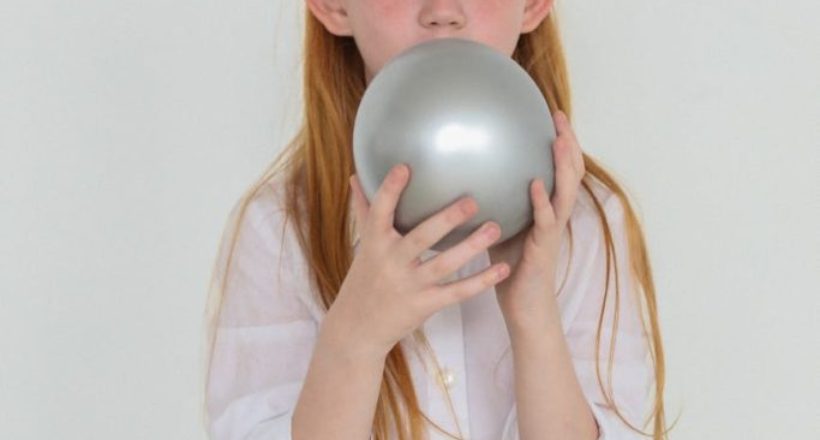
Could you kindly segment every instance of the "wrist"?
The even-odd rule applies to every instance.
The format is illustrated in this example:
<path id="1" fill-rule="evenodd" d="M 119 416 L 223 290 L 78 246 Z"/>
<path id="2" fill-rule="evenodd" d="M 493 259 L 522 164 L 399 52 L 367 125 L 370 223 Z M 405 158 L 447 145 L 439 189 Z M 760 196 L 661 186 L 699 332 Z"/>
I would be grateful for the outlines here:
<path id="1" fill-rule="evenodd" d="M 546 302 L 537 306 L 530 307 L 523 311 L 509 312 L 503 314 L 506 326 L 511 338 L 520 337 L 528 338 L 534 335 L 543 335 L 551 332 L 563 333 L 560 314 L 557 305 Z"/>
<path id="2" fill-rule="evenodd" d="M 336 316 L 328 311 L 320 326 L 317 344 L 324 350 L 333 353 L 337 356 L 357 360 L 384 363 L 386 357 L 390 350 L 372 342 L 360 336 Z"/>

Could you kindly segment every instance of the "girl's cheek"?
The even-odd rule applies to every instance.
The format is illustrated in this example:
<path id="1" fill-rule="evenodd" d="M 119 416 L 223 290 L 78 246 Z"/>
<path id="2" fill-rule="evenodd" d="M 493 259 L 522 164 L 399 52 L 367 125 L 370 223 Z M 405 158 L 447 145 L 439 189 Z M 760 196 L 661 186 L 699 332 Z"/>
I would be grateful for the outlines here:
<path id="1" fill-rule="evenodd" d="M 471 7 L 470 11 L 471 11 L 478 16 L 484 17 L 509 15 L 513 11 L 523 11 L 524 7 L 524 0 L 474 0 L 470 5 Z"/>
<path id="2" fill-rule="evenodd" d="M 411 0 L 362 0 L 369 5 L 367 5 L 366 9 L 372 11 L 373 16 L 385 19 L 394 18 L 410 12 L 413 1 Z"/>

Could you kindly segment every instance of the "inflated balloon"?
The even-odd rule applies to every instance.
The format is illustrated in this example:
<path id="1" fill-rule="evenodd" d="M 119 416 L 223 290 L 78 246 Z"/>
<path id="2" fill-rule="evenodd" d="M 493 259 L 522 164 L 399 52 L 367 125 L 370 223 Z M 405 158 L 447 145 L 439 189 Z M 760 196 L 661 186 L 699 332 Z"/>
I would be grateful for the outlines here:
<path id="1" fill-rule="evenodd" d="M 431 247 L 437 251 L 442 251 L 462 241 L 486 221 L 493 220 L 501 227 L 501 236 L 494 244 L 501 243 L 532 224 L 533 216 L 528 187 L 534 178 L 542 178 L 550 195 L 555 187 L 552 147 L 556 134 L 550 110 L 540 90 L 526 71 L 511 58 L 487 45 L 459 38 L 431 39 L 405 50 L 385 64 L 368 85 L 356 114 L 353 132 L 353 149 L 355 168 L 365 194 L 370 201 L 392 167 L 402 162 L 410 167 L 410 179 L 401 195 L 395 212 L 394 227 L 404 235 L 426 219 L 464 196 L 472 196 L 480 209 L 471 219 L 457 227 Z"/>

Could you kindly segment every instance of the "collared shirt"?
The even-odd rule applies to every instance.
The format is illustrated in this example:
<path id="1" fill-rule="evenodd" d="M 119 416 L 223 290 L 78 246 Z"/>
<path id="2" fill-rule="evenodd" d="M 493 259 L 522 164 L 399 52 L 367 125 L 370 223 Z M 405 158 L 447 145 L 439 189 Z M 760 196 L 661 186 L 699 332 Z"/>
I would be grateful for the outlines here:
<path id="1" fill-rule="evenodd" d="M 283 185 L 274 179 L 249 204 L 244 218 L 238 227 L 239 234 L 216 328 L 214 348 L 206 395 L 211 440 L 290 440 L 291 419 L 325 312 L 309 278 L 308 265 L 296 239 L 291 219 L 284 225 Z M 400 341 L 406 352 L 421 411 L 449 432 L 474 440 L 518 440 L 512 357 L 509 338 L 493 287 L 466 300 L 446 307 L 433 314 L 421 325 L 441 368 L 425 357 L 416 356 L 410 334 Z M 581 188 L 571 217 L 574 246 L 570 257 L 568 236 L 561 245 L 555 286 L 563 329 L 579 382 L 599 429 L 599 439 L 620 440 L 644 438 L 624 424 L 604 398 L 596 376 L 595 339 L 605 291 L 606 253 L 601 225 L 589 195 Z M 615 267 L 611 268 L 599 353 L 600 373 L 604 386 L 612 385 L 613 398 L 621 414 L 634 426 L 647 431 L 644 422 L 652 401 L 650 391 L 654 378 L 638 298 L 630 275 L 621 201 L 603 187 L 592 185 L 606 212 L 614 244 L 620 290 L 618 322 L 611 384 L 608 380 L 608 361 L 615 306 Z M 482 251 L 450 278 L 459 279 L 480 271 L 490 265 L 487 251 Z M 224 267 L 230 232 L 220 246 L 216 265 Z M 430 440 L 450 438 L 428 425 Z M 437 253 L 433 249 L 423 253 L 423 261 Z M 218 272 L 212 283 L 221 282 L 224 273 Z M 233 209 L 230 218 L 237 214 L 238 202 Z"/>

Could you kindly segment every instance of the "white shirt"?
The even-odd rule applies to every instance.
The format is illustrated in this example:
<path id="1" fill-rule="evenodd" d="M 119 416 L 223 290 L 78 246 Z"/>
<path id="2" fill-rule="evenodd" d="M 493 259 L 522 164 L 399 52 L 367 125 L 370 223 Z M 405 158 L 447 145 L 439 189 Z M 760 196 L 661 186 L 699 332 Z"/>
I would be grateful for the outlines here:
<path id="1" fill-rule="evenodd" d="M 290 440 L 291 418 L 310 360 L 323 314 L 308 276 L 307 263 L 297 243 L 291 218 L 284 229 L 283 187 L 277 179 L 250 202 L 242 225 L 216 331 L 211 370 L 206 393 L 210 437 L 214 440 Z M 432 364 L 414 355 L 410 334 L 400 342 L 407 350 L 414 384 L 422 410 L 446 430 L 473 440 L 518 440 L 511 354 L 509 337 L 492 287 L 465 301 L 440 310 L 422 324 L 443 372 L 438 381 Z M 614 440 L 643 438 L 627 427 L 607 405 L 596 379 L 594 350 L 595 336 L 603 298 L 606 257 L 601 227 L 590 198 L 581 188 L 571 219 L 575 241 L 568 280 L 558 297 L 563 329 L 583 392 L 599 427 L 600 439 Z M 612 381 L 615 403 L 630 423 L 642 429 L 651 401 L 650 390 L 654 377 L 632 281 L 629 277 L 622 206 L 618 198 L 601 186 L 593 186 L 607 213 L 615 246 L 621 295 Z M 607 386 L 609 348 L 615 297 L 614 266 L 611 270 L 606 313 L 601 337 L 600 366 L 601 378 Z M 490 266 L 486 250 L 452 276 L 457 280 Z M 556 278 L 557 293 L 568 263 L 568 236 L 562 245 Z M 441 387 L 448 387 L 456 417 L 452 417 Z M 221 245 L 217 263 L 224 268 L 227 239 Z M 449 438 L 429 426 L 430 440 Z M 437 252 L 428 250 L 424 260 Z"/>

